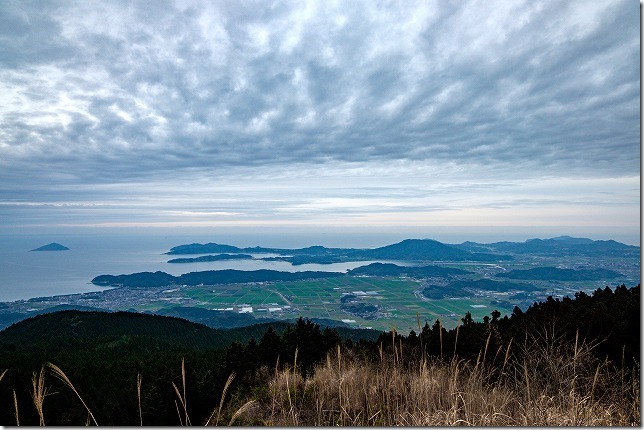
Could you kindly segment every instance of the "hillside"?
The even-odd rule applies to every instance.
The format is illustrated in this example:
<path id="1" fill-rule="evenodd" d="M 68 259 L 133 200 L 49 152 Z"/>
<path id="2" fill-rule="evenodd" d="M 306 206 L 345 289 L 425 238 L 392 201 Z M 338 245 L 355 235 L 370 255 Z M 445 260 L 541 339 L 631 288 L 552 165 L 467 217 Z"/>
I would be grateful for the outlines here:
<path id="1" fill-rule="evenodd" d="M 604 257 L 611 256 L 625 258 L 640 258 L 640 248 L 636 246 L 628 245 L 611 240 L 599 240 L 595 241 L 587 238 L 575 238 L 567 236 L 561 236 L 556 238 L 544 239 L 530 239 L 524 242 L 508 242 L 508 241 L 483 244 L 472 242 L 465 242 L 459 245 L 454 246 L 460 249 L 469 251 L 503 253 L 536 255 L 541 256 L 571 256 Z"/>
<path id="2" fill-rule="evenodd" d="M 586 269 L 566 269 L 551 267 L 538 267 L 536 268 L 521 270 L 513 270 L 506 272 L 496 274 L 497 277 L 525 280 L 538 280 L 561 281 L 586 281 L 608 279 L 614 279 L 624 275 L 612 270 L 598 268 Z"/>
<path id="3" fill-rule="evenodd" d="M 231 260 L 252 259 L 253 257 L 247 254 L 219 254 L 215 255 L 208 255 L 192 258 L 179 258 L 171 259 L 166 262 L 170 263 L 196 263 L 201 262 L 224 261 Z"/>
<path id="4" fill-rule="evenodd" d="M 390 263 L 372 263 L 368 265 L 349 270 L 346 274 L 353 276 L 359 276 L 363 275 L 372 276 L 391 276 L 396 277 L 400 276 L 419 277 L 423 278 L 430 277 L 446 277 L 471 274 L 472 272 L 460 269 L 437 266 L 401 266 Z"/>
<path id="5" fill-rule="evenodd" d="M 225 348 L 234 342 L 247 342 L 252 338 L 260 339 L 268 328 L 273 327 L 279 334 L 295 323 L 294 321 L 271 321 L 228 329 L 216 329 L 175 316 L 149 314 L 145 313 L 65 310 L 38 315 L 16 323 L 0 332 L 0 349 L 15 351 L 35 351 L 62 352 L 72 350 L 96 350 L 104 348 L 127 347 L 131 349 L 144 344 L 148 350 L 152 344 L 157 349 L 183 348 L 200 350 Z M 376 339 L 380 332 L 370 330 L 358 330 L 345 327 L 336 327 L 344 339 Z"/>
<path id="6" fill-rule="evenodd" d="M 407 239 L 398 243 L 378 248 L 372 250 L 364 251 L 363 255 L 368 258 L 376 259 L 399 260 L 444 260 L 461 261 L 479 258 L 481 254 L 476 254 L 461 250 L 434 240 L 428 239 Z M 499 259 L 495 255 L 494 260 Z"/>
<path id="7" fill-rule="evenodd" d="M 305 271 L 301 272 L 286 272 L 264 269 L 249 271 L 227 269 L 185 273 L 179 276 L 174 276 L 164 272 L 142 272 L 125 275 L 100 275 L 92 279 L 93 284 L 101 286 L 118 286 L 131 288 L 144 287 L 161 287 L 171 285 L 185 285 L 194 286 L 202 284 L 207 285 L 234 283 L 262 282 L 271 281 L 287 281 L 344 276 L 343 274 L 336 272 Z"/>
<path id="8" fill-rule="evenodd" d="M 105 347 L 113 347 L 117 342 L 122 346 L 131 341 L 133 348 L 138 344 L 150 342 L 165 348 L 176 347 L 203 349 L 224 347 L 233 341 L 228 332 L 211 328 L 179 318 L 127 312 L 106 312 L 67 310 L 38 315 L 15 324 L 0 332 L 0 345 L 13 350 L 24 350 L 41 349 L 46 351 L 81 350 L 92 350 Z"/>
<path id="9" fill-rule="evenodd" d="M 214 243 L 198 244 L 200 243 L 194 243 L 190 244 L 176 246 L 170 249 L 171 250 L 165 254 L 169 255 L 198 254 L 221 253 L 234 253 L 241 252 L 240 248 L 234 246 Z"/>
<path id="10" fill-rule="evenodd" d="M 481 291 L 507 292 L 512 290 L 519 291 L 531 291 L 535 290 L 534 286 L 527 284 L 523 284 L 508 282 L 495 281 L 488 279 L 481 279 L 477 280 L 459 280 L 453 281 L 446 285 L 433 285 L 429 284 L 424 287 L 422 291 L 423 296 L 429 299 L 439 300 L 448 297 L 465 297 L 474 295 Z"/>

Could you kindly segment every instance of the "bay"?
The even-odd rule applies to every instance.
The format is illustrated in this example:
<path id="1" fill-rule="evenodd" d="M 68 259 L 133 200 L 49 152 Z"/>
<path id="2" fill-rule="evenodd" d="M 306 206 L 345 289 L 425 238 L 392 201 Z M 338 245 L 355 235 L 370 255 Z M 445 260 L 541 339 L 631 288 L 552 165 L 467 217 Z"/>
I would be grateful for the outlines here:
<path id="1" fill-rule="evenodd" d="M 126 274 L 148 271 L 162 271 L 176 276 L 189 272 L 230 269 L 245 270 L 269 269 L 283 271 L 328 271 L 343 272 L 373 262 L 367 261 L 326 264 L 306 264 L 295 266 L 283 261 L 235 260 L 181 264 L 168 264 L 167 260 L 177 257 L 163 254 L 174 246 L 187 243 L 212 241 L 239 246 L 266 246 L 292 248 L 299 247 L 305 239 L 309 245 L 314 238 L 282 239 L 269 237 L 263 238 L 232 237 L 214 239 L 187 235 L 4 235 L 0 236 L 0 303 L 41 297 L 99 291 L 103 288 L 91 284 L 92 278 L 104 274 Z M 56 242 L 68 247 L 69 251 L 54 251 L 32 252 L 28 251 L 52 242 Z M 257 257 L 267 257 L 269 254 L 256 254 Z"/>

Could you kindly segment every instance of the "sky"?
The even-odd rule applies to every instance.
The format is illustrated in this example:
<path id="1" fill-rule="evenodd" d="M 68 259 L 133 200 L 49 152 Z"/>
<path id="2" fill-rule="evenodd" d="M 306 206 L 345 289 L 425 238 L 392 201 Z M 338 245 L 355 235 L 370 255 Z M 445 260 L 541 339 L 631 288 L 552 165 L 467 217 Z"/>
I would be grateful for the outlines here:
<path id="1" fill-rule="evenodd" d="M 421 236 L 460 231 L 531 237 L 568 234 L 640 244 L 640 5 L 632 1 L 286 1 L 0 1 L 0 8 L 0 234 L 72 231 L 151 231 L 230 232 L 234 231 L 369 232 Z"/>

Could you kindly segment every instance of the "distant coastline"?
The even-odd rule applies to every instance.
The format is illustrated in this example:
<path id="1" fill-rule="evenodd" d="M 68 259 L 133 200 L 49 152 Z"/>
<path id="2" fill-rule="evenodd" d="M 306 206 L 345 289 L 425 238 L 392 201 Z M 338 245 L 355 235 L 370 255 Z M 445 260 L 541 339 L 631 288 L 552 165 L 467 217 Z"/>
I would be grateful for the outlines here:
<path id="1" fill-rule="evenodd" d="M 177 258 L 169 260 L 168 259 L 168 263 L 175 264 L 195 263 L 204 262 L 222 261 L 231 260 L 235 260 L 252 259 L 253 257 L 247 254 L 219 254 L 217 255 L 208 255 L 192 258 Z"/>

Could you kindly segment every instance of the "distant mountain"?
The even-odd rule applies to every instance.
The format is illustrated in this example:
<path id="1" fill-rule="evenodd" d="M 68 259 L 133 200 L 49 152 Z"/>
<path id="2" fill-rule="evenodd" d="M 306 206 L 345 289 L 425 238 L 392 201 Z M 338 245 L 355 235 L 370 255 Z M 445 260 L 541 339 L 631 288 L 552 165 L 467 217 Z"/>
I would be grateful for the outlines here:
<path id="1" fill-rule="evenodd" d="M 589 244 L 593 243 L 593 240 L 588 238 L 577 238 L 569 236 L 557 236 L 559 237 L 555 237 L 551 238 L 551 240 L 564 242 L 568 244 Z"/>
<path id="2" fill-rule="evenodd" d="M 29 252 L 40 251 L 62 251 L 69 250 L 69 248 L 58 243 L 52 243 L 45 245 L 35 249 L 33 249 Z"/>
<path id="3" fill-rule="evenodd" d="M 232 260 L 249 259 L 253 259 L 252 255 L 244 254 L 220 254 L 216 255 L 208 255 L 192 258 L 177 258 L 169 260 L 168 263 L 189 263 L 206 262 L 219 261 Z"/>
<path id="4" fill-rule="evenodd" d="M 214 243 L 182 245 L 173 248 L 166 254 L 247 253 L 269 253 L 278 254 L 278 257 L 267 257 L 267 259 L 287 261 L 295 265 L 310 263 L 327 264 L 351 261 L 379 260 L 420 261 L 477 261 L 482 262 L 505 261 L 513 259 L 512 255 L 561 256 L 614 257 L 640 258 L 640 247 L 627 245 L 611 240 L 604 241 L 566 236 L 560 236 L 549 239 L 530 239 L 523 242 L 500 242 L 485 244 L 468 241 L 461 244 L 446 244 L 430 239 L 407 239 L 398 243 L 371 249 L 337 248 L 327 248 L 323 246 L 314 246 L 296 249 L 253 247 L 242 248 Z"/>
<path id="5" fill-rule="evenodd" d="M 611 270 L 598 268 L 580 269 L 564 269 L 552 267 L 539 267 L 535 268 L 522 270 L 513 270 L 506 272 L 496 274 L 497 277 L 502 277 L 512 279 L 535 280 L 570 281 L 587 281 L 607 279 L 614 279 L 623 275 L 617 272 Z"/>
<path id="6" fill-rule="evenodd" d="M 233 246 L 216 244 L 217 243 L 181 245 L 173 248 L 166 254 L 177 254 L 228 253 L 271 253 L 280 255 L 280 257 L 267 257 L 266 259 L 285 261 L 290 262 L 294 265 L 310 263 L 327 264 L 341 262 L 379 259 L 394 260 L 423 261 L 487 261 L 510 260 L 512 256 L 486 253 L 482 252 L 471 252 L 430 239 L 408 239 L 398 243 L 373 249 L 335 248 L 327 248 L 323 246 L 312 246 L 304 248 L 294 249 L 256 247 L 238 248 Z"/>
<path id="7" fill-rule="evenodd" d="M 487 253 L 474 253 L 430 239 L 407 239 L 398 243 L 370 250 L 366 250 L 362 251 L 361 255 L 368 259 L 431 261 L 489 261 L 508 260 L 512 257 L 505 255 L 495 255 Z"/>
<path id="8" fill-rule="evenodd" d="M 457 249 L 468 251 L 538 255 L 545 256 L 568 256 L 611 257 L 640 258 L 640 248 L 636 246 L 627 245 L 611 240 L 604 241 L 600 240 L 595 241 L 587 238 L 576 238 L 568 236 L 560 236 L 555 238 L 545 239 L 530 239 L 523 242 L 510 242 L 506 241 L 486 244 L 481 244 L 473 242 L 465 242 L 459 245 L 454 245 Z"/>
<path id="9" fill-rule="evenodd" d="M 294 266 L 305 264 L 329 264 L 338 263 L 346 261 L 346 259 L 341 257 L 330 255 L 296 255 L 292 256 L 286 256 L 270 257 L 260 258 L 260 260 L 267 261 L 283 261 L 291 263 Z"/>
<path id="10" fill-rule="evenodd" d="M 185 285 L 194 286 L 202 284 L 207 285 L 256 282 L 279 281 L 290 281 L 306 279 L 346 276 L 338 272 L 305 271 L 301 272 L 284 272 L 264 269 L 251 271 L 245 271 L 230 269 L 225 270 L 219 270 L 192 272 L 178 276 L 174 276 L 164 272 L 143 272 L 126 275 L 101 275 L 94 278 L 91 282 L 96 285 L 103 286 L 117 286 L 133 288 L 160 287 L 171 285 Z"/>
<path id="11" fill-rule="evenodd" d="M 350 248 L 329 248 L 317 245 L 303 248 L 287 249 L 289 248 L 281 248 L 251 247 L 243 248 L 242 251 L 252 253 L 270 253 L 289 256 L 321 257 L 330 256 L 346 256 L 351 254 L 357 250 Z"/>
<path id="12" fill-rule="evenodd" d="M 368 265 L 349 270 L 346 274 L 354 276 L 358 275 L 379 276 L 392 276 L 429 277 L 447 277 L 457 275 L 462 275 L 471 274 L 472 272 L 460 269 L 437 266 L 401 266 L 390 263 L 373 263 Z"/>
<path id="13" fill-rule="evenodd" d="M 176 246 L 170 249 L 170 251 L 166 253 L 167 255 L 186 254 L 198 254 L 221 253 L 236 253 L 241 252 L 241 249 L 235 246 L 212 243 L 201 244 L 197 243 Z"/>

